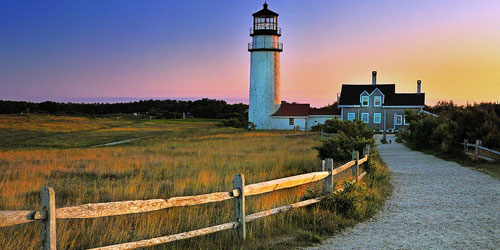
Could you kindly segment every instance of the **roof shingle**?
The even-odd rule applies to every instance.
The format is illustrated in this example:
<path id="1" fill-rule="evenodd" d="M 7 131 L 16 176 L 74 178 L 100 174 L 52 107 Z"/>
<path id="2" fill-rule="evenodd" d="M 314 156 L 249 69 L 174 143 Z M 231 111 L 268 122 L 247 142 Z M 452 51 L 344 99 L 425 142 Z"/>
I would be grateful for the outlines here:
<path id="1" fill-rule="evenodd" d="M 340 98 L 339 105 L 360 105 L 360 95 L 365 91 L 371 94 L 375 89 L 379 89 L 385 96 L 383 106 L 423 106 L 425 103 L 425 94 L 423 93 L 419 94 L 415 93 L 395 93 L 395 84 L 379 84 L 375 85 L 369 84 L 343 84 L 342 86 Z"/>
<path id="2" fill-rule="evenodd" d="M 282 103 L 279 109 L 271 116 L 298 116 L 321 115 L 340 115 L 340 109 L 314 108 L 310 108 L 310 104 L 306 104 L 290 103 L 282 102 Z"/>

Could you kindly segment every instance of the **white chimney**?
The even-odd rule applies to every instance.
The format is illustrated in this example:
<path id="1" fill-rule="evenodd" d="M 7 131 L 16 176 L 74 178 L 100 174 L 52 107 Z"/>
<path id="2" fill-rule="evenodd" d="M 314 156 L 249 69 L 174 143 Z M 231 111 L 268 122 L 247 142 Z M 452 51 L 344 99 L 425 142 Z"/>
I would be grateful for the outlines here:
<path id="1" fill-rule="evenodd" d="M 421 94 L 421 80 L 417 80 L 417 94 Z"/>
<path id="2" fill-rule="evenodd" d="M 376 78 L 377 72 L 376 71 L 372 71 L 372 85 L 376 85 Z"/>

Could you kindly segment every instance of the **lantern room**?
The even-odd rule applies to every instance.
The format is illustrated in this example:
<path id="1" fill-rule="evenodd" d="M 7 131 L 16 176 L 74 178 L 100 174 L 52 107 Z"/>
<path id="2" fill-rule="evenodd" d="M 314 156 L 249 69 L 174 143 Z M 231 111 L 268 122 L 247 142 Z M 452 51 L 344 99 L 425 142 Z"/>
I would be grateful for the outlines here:
<path id="1" fill-rule="evenodd" d="M 278 25 L 278 14 L 272 11 L 267 8 L 269 6 L 264 2 L 263 9 L 253 14 L 253 26 L 250 30 L 250 36 L 259 35 L 276 35 L 281 36 L 281 31 Z"/>

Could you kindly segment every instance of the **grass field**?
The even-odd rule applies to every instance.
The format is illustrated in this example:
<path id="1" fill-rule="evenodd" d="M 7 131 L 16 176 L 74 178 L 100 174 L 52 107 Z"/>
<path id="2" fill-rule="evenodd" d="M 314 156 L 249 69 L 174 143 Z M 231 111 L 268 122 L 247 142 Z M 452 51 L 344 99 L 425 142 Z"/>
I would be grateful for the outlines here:
<path id="1" fill-rule="evenodd" d="M 57 207 L 77 205 L 87 203 L 171 197 L 232 190 L 233 175 L 243 173 L 248 184 L 272 179 L 320 170 L 320 160 L 312 147 L 319 144 L 319 139 L 312 137 L 285 137 L 283 132 L 270 131 L 266 132 L 217 127 L 215 121 L 203 120 L 132 120 L 122 119 L 44 116 L 0 116 L 0 210 L 14 210 L 35 209 L 39 207 L 39 194 L 42 186 L 52 186 L 55 190 Z M 248 240 L 243 244 L 230 231 L 159 246 L 152 249 L 287 249 L 291 247 L 307 244 L 372 215 L 388 193 L 388 172 L 378 163 L 378 175 L 369 176 L 366 181 L 365 200 L 358 205 L 358 216 L 343 216 L 317 207 L 302 209 L 248 224 Z M 132 241 L 177 233 L 232 221 L 232 201 L 184 208 L 176 208 L 147 213 L 91 219 L 58 220 L 58 248 L 63 249 L 82 249 Z M 0 249 L 40 249 L 40 223 L 27 224 L 0 228 Z M 298 201 L 309 190 L 317 188 L 315 184 L 247 198 L 247 214 Z M 138 139 L 109 147 L 92 147 L 98 145 L 134 138 Z"/>

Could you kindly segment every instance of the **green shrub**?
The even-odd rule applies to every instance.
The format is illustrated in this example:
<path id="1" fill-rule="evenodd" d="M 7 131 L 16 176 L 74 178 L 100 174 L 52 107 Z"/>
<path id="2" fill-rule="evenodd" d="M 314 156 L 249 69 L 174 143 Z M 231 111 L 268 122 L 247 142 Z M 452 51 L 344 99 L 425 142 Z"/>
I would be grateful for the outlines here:
<path id="1" fill-rule="evenodd" d="M 311 131 L 316 132 L 324 131 L 325 125 L 323 124 L 316 124 L 318 125 L 314 125 L 311 127 Z"/>
<path id="2" fill-rule="evenodd" d="M 396 135 L 396 137 L 395 141 L 399 143 L 403 143 L 403 142 L 409 135 L 409 130 L 405 129 L 402 129 L 401 131 L 400 129 Z"/>
<path id="3" fill-rule="evenodd" d="M 323 159 L 328 158 L 332 158 L 338 161 L 347 161 L 352 159 L 352 155 L 353 149 L 361 153 L 362 153 L 367 144 L 372 145 L 373 148 L 374 140 L 372 139 L 367 139 L 359 137 L 349 137 L 342 132 L 339 135 L 331 138 L 323 139 L 321 146 L 314 147 L 318 152 L 319 158 Z"/>
<path id="4" fill-rule="evenodd" d="M 329 210 L 334 213 L 341 215 L 350 219 L 354 214 L 355 209 L 361 198 L 361 194 L 364 192 L 363 188 L 355 183 L 345 182 L 343 186 L 343 190 L 327 196 L 321 200 L 320 204 L 320 208 Z"/>
<path id="5" fill-rule="evenodd" d="M 365 123 L 357 120 L 353 121 L 343 121 L 336 119 L 326 121 L 323 127 L 323 131 L 329 133 L 339 133 L 335 137 L 324 139 L 321 146 L 314 147 L 318 152 L 319 158 L 323 159 L 328 158 L 332 158 L 338 161 L 344 161 L 351 160 L 353 149 L 361 153 L 362 153 L 367 144 L 371 145 L 373 149 L 374 142 L 373 137 L 373 131 L 367 129 Z"/>
<path id="6" fill-rule="evenodd" d="M 254 123 L 248 121 L 248 116 L 246 115 L 242 115 L 228 119 L 223 120 L 219 125 L 219 126 L 224 127 L 243 128 L 250 130 L 255 130 L 255 124 L 252 124 Z"/>
<path id="7" fill-rule="evenodd" d="M 312 131 L 322 131 L 326 133 L 338 133 L 342 132 L 349 137 L 360 137 L 370 139 L 373 137 L 373 131 L 366 128 L 366 124 L 363 122 L 358 120 L 350 121 L 342 121 L 338 119 L 330 119 L 323 124 L 319 124 L 312 127 Z"/>
<path id="8" fill-rule="evenodd" d="M 438 117 L 422 114 L 416 114 L 412 112 L 406 112 L 405 116 L 410 123 L 409 132 L 400 136 L 415 149 L 432 149 L 441 152 L 449 152 L 465 139 L 472 141 L 479 139 L 483 141 L 483 146 L 494 148 L 500 147 L 500 118 L 499 116 L 500 104 L 475 104 L 471 106 L 457 106 L 450 102 L 439 102 L 436 106 L 428 108 L 432 112 L 437 113 Z"/>

